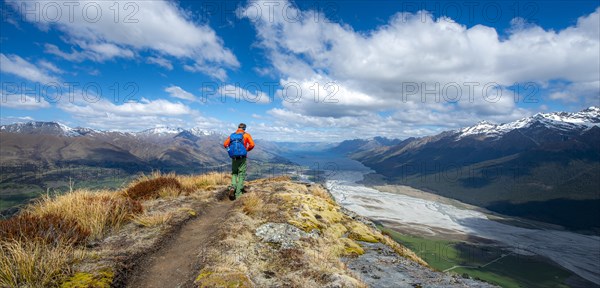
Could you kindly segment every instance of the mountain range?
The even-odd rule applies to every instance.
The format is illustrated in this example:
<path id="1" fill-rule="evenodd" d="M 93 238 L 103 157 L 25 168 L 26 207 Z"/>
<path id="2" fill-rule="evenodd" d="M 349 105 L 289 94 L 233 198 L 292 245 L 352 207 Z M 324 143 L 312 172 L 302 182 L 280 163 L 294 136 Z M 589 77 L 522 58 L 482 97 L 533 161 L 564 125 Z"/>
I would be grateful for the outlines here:
<path id="1" fill-rule="evenodd" d="M 229 157 L 222 144 L 227 135 L 195 128 L 189 129 L 163 127 L 153 128 L 138 132 L 102 131 L 80 127 L 72 128 L 58 122 L 29 122 L 0 126 L 0 167 L 2 171 L 0 179 L 0 210 L 12 207 L 47 191 L 68 189 L 69 181 L 73 181 L 77 187 L 107 187 L 118 188 L 129 179 L 140 173 L 149 173 L 156 170 L 186 174 L 213 171 L 228 171 L 230 163 Z M 265 165 L 291 164 L 287 160 L 271 152 L 273 148 L 259 143 L 251 154 L 253 164 L 249 172 L 253 176 L 259 176 L 261 170 L 268 170 Z"/>
<path id="2" fill-rule="evenodd" d="M 183 172 L 201 167 L 208 167 L 227 163 L 228 157 L 222 146 L 222 142 L 227 136 L 218 132 L 204 130 L 197 128 L 188 129 L 165 127 L 159 127 L 136 132 L 101 131 L 80 127 L 72 128 L 58 122 L 29 122 L 0 126 L 1 140 L 2 149 L 0 153 L 4 166 L 19 165 L 29 162 L 34 162 L 39 166 L 53 167 L 74 164 L 83 164 L 96 167 L 113 167 L 117 164 L 119 168 L 145 171 L 156 169 Z M 285 162 L 284 159 L 258 146 L 251 156 L 256 160 L 266 162 Z"/>
<path id="3" fill-rule="evenodd" d="M 592 107 L 575 113 L 559 112 L 538 114 L 508 123 L 498 124 L 482 121 L 472 126 L 424 137 L 413 137 L 401 140 L 382 137 L 349 140 L 338 143 L 278 143 L 259 139 L 251 157 L 259 165 L 263 163 L 294 165 L 285 156 L 289 150 L 305 150 L 347 155 L 377 172 L 365 181 L 408 185 L 502 213 L 561 225 L 574 230 L 600 232 L 600 153 L 600 107 Z M 129 175 L 156 170 L 184 173 L 199 173 L 209 170 L 226 171 L 229 161 L 222 144 L 226 134 L 195 128 L 190 129 L 159 127 L 136 132 L 101 131 L 82 127 L 72 128 L 57 122 L 30 122 L 0 126 L 0 166 L 2 173 L 0 184 L 4 200 L 9 199 L 8 195 L 21 195 L 23 190 L 33 189 L 39 193 L 72 176 L 73 170 L 79 171 L 86 179 L 102 178 L 94 176 L 98 168 Z M 65 167 L 69 168 L 68 175 L 62 172 Z"/>
<path id="4" fill-rule="evenodd" d="M 385 182 L 408 185 L 502 213 L 561 225 L 575 230 L 600 231 L 600 141 L 600 107 L 592 107 L 575 113 L 560 112 L 550 113 L 541 113 L 509 123 L 497 124 L 483 121 L 473 126 L 420 138 L 408 138 L 394 145 L 382 145 L 366 150 L 361 146 L 347 147 L 352 141 L 341 143 L 349 153 L 350 157 L 359 161 L 384 176 Z"/>

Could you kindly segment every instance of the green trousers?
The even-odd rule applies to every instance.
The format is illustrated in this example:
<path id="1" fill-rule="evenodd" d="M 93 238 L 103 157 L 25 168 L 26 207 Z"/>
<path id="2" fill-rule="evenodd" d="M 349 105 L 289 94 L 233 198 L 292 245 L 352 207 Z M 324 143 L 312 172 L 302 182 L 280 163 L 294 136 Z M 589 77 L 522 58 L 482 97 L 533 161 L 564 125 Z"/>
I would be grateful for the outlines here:
<path id="1" fill-rule="evenodd" d="M 247 167 L 246 162 L 246 158 L 242 158 L 238 159 L 232 159 L 232 180 L 231 184 L 235 189 L 235 197 L 237 198 L 241 196 L 242 194 L 242 190 L 244 182 L 246 175 L 246 169 Z"/>

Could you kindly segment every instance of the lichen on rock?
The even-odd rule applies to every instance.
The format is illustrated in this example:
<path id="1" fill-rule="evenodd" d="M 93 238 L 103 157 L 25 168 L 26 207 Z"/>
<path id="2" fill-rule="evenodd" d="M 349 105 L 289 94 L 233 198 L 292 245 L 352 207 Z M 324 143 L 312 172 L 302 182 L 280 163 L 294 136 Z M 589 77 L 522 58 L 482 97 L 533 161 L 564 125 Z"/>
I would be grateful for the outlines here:
<path id="1" fill-rule="evenodd" d="M 318 233 L 314 231 L 310 233 L 305 232 L 294 226 L 286 223 L 265 223 L 256 229 L 255 234 L 258 237 L 264 242 L 280 244 L 282 249 L 294 248 L 298 246 L 296 242 L 302 238 L 314 238 L 318 237 Z"/>

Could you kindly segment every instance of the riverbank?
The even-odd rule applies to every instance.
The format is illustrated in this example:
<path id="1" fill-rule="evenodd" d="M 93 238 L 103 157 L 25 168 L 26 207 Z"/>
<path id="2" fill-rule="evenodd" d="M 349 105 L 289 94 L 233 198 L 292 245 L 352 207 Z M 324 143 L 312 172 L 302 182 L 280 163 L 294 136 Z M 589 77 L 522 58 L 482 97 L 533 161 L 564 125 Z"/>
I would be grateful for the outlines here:
<path id="1" fill-rule="evenodd" d="M 326 184 L 338 202 L 343 206 L 359 214 L 384 224 L 387 227 L 408 236 L 422 238 L 426 240 L 448 241 L 454 244 L 474 245 L 468 249 L 475 251 L 484 251 L 497 248 L 507 254 L 516 255 L 516 260 L 509 256 L 494 263 L 492 272 L 478 267 L 488 262 L 470 265 L 478 268 L 462 267 L 458 270 L 509 287 L 516 285 L 530 286 L 532 282 L 520 280 L 519 272 L 512 269 L 510 263 L 525 258 L 530 265 L 527 269 L 533 273 L 529 278 L 539 280 L 536 276 L 541 276 L 553 286 L 568 285 L 578 287 L 596 287 L 600 281 L 599 268 L 600 262 L 600 238 L 554 229 L 550 226 L 544 226 L 525 224 L 509 217 L 502 217 L 484 213 L 477 207 L 472 208 L 465 204 L 456 202 L 451 199 L 443 199 L 436 195 L 408 187 L 399 187 L 387 186 L 386 190 L 393 190 L 397 193 L 381 191 L 358 184 L 366 173 L 362 171 L 337 171 L 335 177 L 330 177 Z M 549 275 L 538 271 L 554 271 Z M 416 241 L 416 245 L 422 245 L 423 241 Z M 506 280 L 497 282 L 499 276 Z"/>

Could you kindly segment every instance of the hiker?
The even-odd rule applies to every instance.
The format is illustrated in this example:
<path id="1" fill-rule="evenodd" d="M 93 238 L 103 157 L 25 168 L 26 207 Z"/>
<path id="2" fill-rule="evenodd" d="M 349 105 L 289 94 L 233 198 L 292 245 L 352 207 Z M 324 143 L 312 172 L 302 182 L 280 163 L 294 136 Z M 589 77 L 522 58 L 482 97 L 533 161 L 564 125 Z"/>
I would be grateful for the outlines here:
<path id="1" fill-rule="evenodd" d="M 246 160 L 247 152 L 251 151 L 255 146 L 254 142 L 250 134 L 245 132 L 246 128 L 246 124 L 240 123 L 236 132 L 232 133 L 224 142 L 224 146 L 227 150 L 232 160 L 232 179 L 231 184 L 228 188 L 228 195 L 231 200 L 237 199 L 241 196 L 246 174 L 247 163 Z"/>

